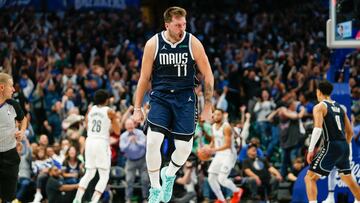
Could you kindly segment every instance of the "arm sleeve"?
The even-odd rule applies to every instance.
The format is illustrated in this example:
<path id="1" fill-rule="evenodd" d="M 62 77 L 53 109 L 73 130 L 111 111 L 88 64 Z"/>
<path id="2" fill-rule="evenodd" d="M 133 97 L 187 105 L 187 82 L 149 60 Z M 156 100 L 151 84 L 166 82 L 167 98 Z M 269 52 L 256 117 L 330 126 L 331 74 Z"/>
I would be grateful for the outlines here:
<path id="1" fill-rule="evenodd" d="M 7 99 L 7 103 L 11 105 L 12 105 L 15 110 L 17 116 L 14 118 L 18 121 L 22 121 L 23 120 L 25 115 L 24 116 L 24 112 L 21 108 L 20 104 L 16 101 L 12 99 L 8 100 Z"/>
<path id="2" fill-rule="evenodd" d="M 319 139 L 322 133 L 322 129 L 320 128 L 315 127 L 313 130 L 311 137 L 310 143 L 309 146 L 308 151 L 311 152 L 314 150 L 315 146 Z"/>

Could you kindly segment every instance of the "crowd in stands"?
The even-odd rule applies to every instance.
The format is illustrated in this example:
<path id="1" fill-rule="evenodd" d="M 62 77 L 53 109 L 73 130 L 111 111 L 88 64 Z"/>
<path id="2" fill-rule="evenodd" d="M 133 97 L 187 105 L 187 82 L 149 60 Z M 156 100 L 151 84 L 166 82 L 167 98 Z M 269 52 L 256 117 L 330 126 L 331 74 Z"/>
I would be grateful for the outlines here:
<path id="1" fill-rule="evenodd" d="M 143 21 L 140 10 L 131 8 L 118 12 L 83 12 L 41 13 L 31 9 L 17 10 L 3 10 L 0 15 L 0 70 L 13 75 L 16 92 L 14 97 L 26 112 L 29 122 L 25 140 L 17 148 L 21 158 L 17 202 L 39 201 L 58 197 L 67 203 L 73 196 L 80 178 L 84 173 L 84 146 L 86 135 L 84 120 L 88 107 L 92 105 L 92 96 L 97 89 L 107 89 L 112 95 L 110 106 L 121 116 L 122 135 L 111 134 L 112 170 L 109 188 L 104 194 L 103 201 L 119 198 L 120 177 L 124 177 L 126 191 L 120 200 L 130 202 L 137 195 L 145 202 L 149 185 L 144 158 L 145 145 L 135 148 L 130 146 L 139 140 L 144 143 L 146 138 L 141 130 L 142 124 L 138 125 L 131 121 L 133 98 L 139 76 L 144 43 L 160 29 Z M 227 119 L 233 127 L 239 155 L 237 164 L 231 175 L 237 184 L 253 192 L 248 194 L 250 199 L 264 198 L 261 194 L 266 194 L 270 198 L 276 198 L 273 188 L 283 181 L 294 182 L 299 172 L 305 165 L 304 159 L 309 135 L 312 129 L 312 108 L 317 103 L 315 91 L 318 81 L 325 78 L 330 65 L 330 50 L 325 46 L 326 38 L 325 26 L 329 11 L 316 1 L 295 4 L 282 9 L 268 8 L 260 3 L 248 0 L 240 2 L 237 8 L 224 11 L 205 12 L 198 8 L 188 8 L 187 30 L 201 40 L 209 57 L 215 79 L 214 107 L 225 110 Z M 208 201 L 214 198 L 206 179 L 208 163 L 198 160 L 196 156 L 197 149 L 209 143 L 211 136 L 211 124 L 199 122 L 196 128 L 193 153 L 180 172 L 175 187 L 174 202 Z M 360 51 L 355 51 L 347 57 L 344 67 L 350 71 L 349 82 L 351 89 L 351 112 L 355 133 L 355 144 L 359 141 L 360 127 Z M 200 84 L 196 89 L 199 111 L 204 107 L 203 89 Z M 260 170 L 252 168 L 252 161 L 257 161 L 265 167 Z M 164 145 L 164 154 L 171 149 L 171 138 Z M 337 80 L 341 82 L 345 79 L 339 72 Z M 251 177 L 249 171 L 256 173 L 258 178 Z M 141 187 L 135 187 L 134 181 Z"/>

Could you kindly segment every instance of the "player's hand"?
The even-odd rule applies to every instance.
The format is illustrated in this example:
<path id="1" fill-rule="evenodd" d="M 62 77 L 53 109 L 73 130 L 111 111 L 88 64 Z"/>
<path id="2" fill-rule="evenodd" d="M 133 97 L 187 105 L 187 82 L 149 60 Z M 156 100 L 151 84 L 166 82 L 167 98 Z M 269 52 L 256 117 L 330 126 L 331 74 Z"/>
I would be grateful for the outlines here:
<path id="1" fill-rule="evenodd" d="M 315 153 L 314 152 L 313 150 L 312 152 L 308 152 L 307 157 L 306 159 L 308 164 L 310 164 L 312 161 Z"/>
<path id="2" fill-rule="evenodd" d="M 141 123 L 144 119 L 144 115 L 141 109 L 134 109 L 133 116 L 133 120 L 138 123 Z"/>
<path id="3" fill-rule="evenodd" d="M 25 132 L 20 130 L 18 130 L 17 132 L 16 130 L 15 136 L 16 140 L 18 141 L 16 142 L 19 142 L 23 139 Z"/>
<path id="4" fill-rule="evenodd" d="M 210 122 L 212 117 L 212 105 L 210 104 L 205 104 L 203 111 L 201 114 L 201 117 L 199 117 L 203 120 L 201 121 L 205 121 Z"/>

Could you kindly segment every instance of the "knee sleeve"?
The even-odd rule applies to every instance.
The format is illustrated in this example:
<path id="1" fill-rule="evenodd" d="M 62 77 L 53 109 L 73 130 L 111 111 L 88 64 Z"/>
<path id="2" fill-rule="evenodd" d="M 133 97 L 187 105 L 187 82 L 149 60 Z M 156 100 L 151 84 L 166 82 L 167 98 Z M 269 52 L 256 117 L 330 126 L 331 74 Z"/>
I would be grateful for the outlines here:
<path id="1" fill-rule="evenodd" d="M 79 186 L 83 188 L 87 188 L 87 187 L 89 183 L 94 177 L 96 173 L 96 169 L 94 168 L 90 168 L 92 169 L 86 169 L 85 175 L 81 178 L 79 185 Z"/>
<path id="2" fill-rule="evenodd" d="M 103 192 L 105 189 L 107 185 L 109 179 L 109 175 L 110 171 L 109 169 L 98 169 L 99 176 L 99 180 L 95 188 L 95 190 L 101 193 L 103 193 Z"/>
<path id="3" fill-rule="evenodd" d="M 190 139 L 192 140 L 187 141 L 179 140 L 175 140 L 175 148 L 176 148 L 171 157 L 172 161 L 176 164 L 180 166 L 183 165 L 188 158 L 192 150 L 193 144 L 193 138 Z"/>
<path id="4" fill-rule="evenodd" d="M 160 153 L 162 143 L 164 138 L 164 134 L 158 132 L 152 131 L 151 130 L 150 126 L 148 129 L 146 144 L 147 149 L 146 152 L 146 157 L 147 169 L 151 171 L 160 169 L 161 165 L 161 151 Z"/>

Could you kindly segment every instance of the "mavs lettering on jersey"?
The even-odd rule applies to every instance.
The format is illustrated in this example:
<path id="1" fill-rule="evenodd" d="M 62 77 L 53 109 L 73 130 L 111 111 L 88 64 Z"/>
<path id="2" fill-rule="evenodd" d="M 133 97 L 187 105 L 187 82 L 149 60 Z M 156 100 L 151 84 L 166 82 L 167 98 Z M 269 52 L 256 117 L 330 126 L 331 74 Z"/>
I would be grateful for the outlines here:
<path id="1" fill-rule="evenodd" d="M 191 47 L 191 34 L 185 33 L 182 39 L 178 42 L 174 44 L 166 40 L 163 32 L 157 34 L 157 45 L 154 63 L 153 67 L 152 80 L 152 90 L 175 90 L 190 89 L 194 88 L 195 84 L 195 62 L 192 54 Z"/>

